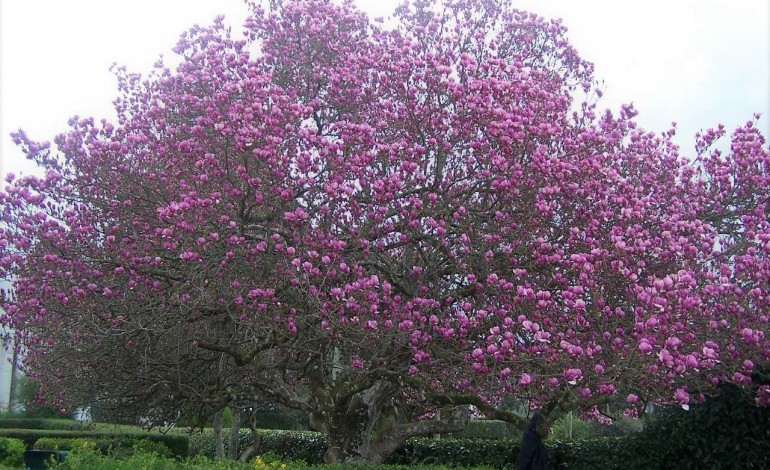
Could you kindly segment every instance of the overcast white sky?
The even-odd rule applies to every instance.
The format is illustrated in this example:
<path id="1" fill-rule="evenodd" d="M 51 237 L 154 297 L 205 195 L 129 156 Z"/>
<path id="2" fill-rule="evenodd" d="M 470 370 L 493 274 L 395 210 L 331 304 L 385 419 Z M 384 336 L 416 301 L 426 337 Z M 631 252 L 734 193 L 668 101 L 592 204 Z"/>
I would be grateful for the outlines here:
<path id="1" fill-rule="evenodd" d="M 649 0 L 632 2 L 613 0 L 520 0 L 514 5 L 550 17 L 563 17 L 569 37 L 582 56 L 596 64 L 596 77 L 605 81 L 606 95 L 599 107 L 616 109 L 621 103 L 634 102 L 640 113 L 637 119 L 643 127 L 656 132 L 665 131 L 673 120 L 679 123 L 677 140 L 685 154 L 691 152 L 694 132 L 722 122 L 731 129 L 749 120 L 754 112 L 764 113 L 759 125 L 770 136 L 770 3 L 765 0 Z M 227 22 L 239 27 L 247 12 L 242 0 L 0 0 L 0 174 L 31 172 L 8 135 L 13 130 L 23 127 L 34 140 L 50 140 L 66 128 L 66 120 L 74 115 L 113 119 L 112 101 L 116 96 L 115 80 L 107 68 L 115 61 L 139 72 L 147 72 L 160 54 L 170 55 L 179 34 L 195 23 L 207 24 L 218 14 L 225 14 Z M 357 0 L 358 5 L 373 16 L 388 16 L 399 0 Z"/>

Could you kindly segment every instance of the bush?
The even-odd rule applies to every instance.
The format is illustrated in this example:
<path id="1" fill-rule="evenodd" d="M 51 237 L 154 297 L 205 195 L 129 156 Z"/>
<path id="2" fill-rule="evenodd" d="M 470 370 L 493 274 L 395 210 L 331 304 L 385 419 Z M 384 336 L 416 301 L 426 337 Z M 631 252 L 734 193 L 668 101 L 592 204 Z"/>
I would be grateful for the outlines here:
<path id="1" fill-rule="evenodd" d="M 257 429 L 303 430 L 307 430 L 309 425 L 307 413 L 285 408 L 279 405 L 273 404 L 269 405 L 260 405 L 258 409 L 253 412 Z M 174 425 L 183 428 L 213 428 L 213 415 L 203 418 L 194 412 L 181 410 L 180 417 Z M 227 429 L 231 428 L 233 415 L 231 408 L 225 407 L 222 412 L 222 428 Z M 252 411 L 246 408 L 242 415 L 242 427 L 246 427 Z"/>
<path id="2" fill-rule="evenodd" d="M 261 440 L 259 450 L 260 453 L 270 452 L 284 459 L 296 461 L 302 461 L 313 464 L 321 463 L 323 460 L 323 456 L 328 446 L 326 439 L 321 433 L 310 431 L 292 431 L 270 430 L 262 430 L 260 433 Z"/>
<path id="3" fill-rule="evenodd" d="M 171 450 L 164 443 L 145 439 L 141 439 L 122 437 L 123 438 L 101 439 L 96 442 L 97 450 L 104 454 L 115 458 L 122 459 L 132 455 L 137 452 L 157 455 L 161 457 L 172 457 Z"/>
<path id="4" fill-rule="evenodd" d="M 446 439 L 412 438 L 401 448 L 394 453 L 387 461 L 389 463 L 405 465 L 421 464 L 426 465 L 465 466 L 489 466 L 497 468 L 509 467 L 518 460 L 519 441 L 509 440 L 467 439 Z"/>
<path id="5" fill-rule="evenodd" d="M 0 438 L 0 465 L 12 467 L 23 466 L 23 455 L 26 449 L 26 448 L 22 440 L 10 438 Z"/>
<path id="6" fill-rule="evenodd" d="M 594 421 L 586 421 L 576 418 L 572 418 L 572 438 L 569 437 L 570 416 L 565 416 L 554 423 L 551 439 L 556 440 L 565 440 L 579 441 L 604 437 L 620 437 L 633 434 L 640 431 L 642 427 L 642 421 L 623 416 L 616 420 L 611 424 L 604 424 Z"/>
<path id="7" fill-rule="evenodd" d="M 56 467 L 59 470 L 133 470 L 137 469 L 170 470 L 345 470 L 353 467 L 349 464 L 342 464 L 311 466 L 304 462 L 288 461 L 277 460 L 273 457 L 256 458 L 252 463 L 244 463 L 226 460 L 214 460 L 200 456 L 180 461 L 139 452 L 124 460 L 120 460 L 103 456 L 96 453 L 85 453 L 71 454 L 63 463 Z M 447 467 L 422 465 L 397 466 L 391 465 L 362 463 L 354 466 L 355 470 L 448 470 Z"/>
<path id="8" fill-rule="evenodd" d="M 36 441 L 42 438 L 66 438 L 70 439 L 81 438 L 87 438 L 96 441 L 102 440 L 107 441 L 111 439 L 147 440 L 164 444 L 174 456 L 185 457 L 189 454 L 189 437 L 184 434 L 168 433 L 164 434 L 141 431 L 111 432 L 89 430 L 85 431 L 36 430 L 16 429 L 0 429 L 0 436 L 11 437 L 21 439 L 25 444 L 27 448 L 33 448 Z"/>
<path id="9" fill-rule="evenodd" d="M 88 429 L 91 425 L 68 419 L 36 418 L 23 418 L 22 417 L 4 417 L 0 418 L 0 429 L 35 429 L 58 430 L 79 430 Z"/>
<path id="10" fill-rule="evenodd" d="M 471 420 L 464 430 L 450 434 L 452 438 L 463 439 L 506 439 L 519 441 L 522 437 L 522 431 L 517 427 L 510 423 L 496 420 Z"/>
<path id="11" fill-rule="evenodd" d="M 609 438 L 575 442 L 558 442 L 551 446 L 551 463 L 554 468 L 568 468 L 572 470 L 585 470 L 599 468 L 610 470 L 677 469 L 763 469 L 770 467 L 770 408 L 760 408 L 746 398 L 744 392 L 733 386 L 722 387 L 720 396 L 709 399 L 703 403 L 692 405 L 689 412 L 677 407 L 662 410 L 638 433 L 619 438 Z"/>
<path id="12" fill-rule="evenodd" d="M 309 431 L 259 430 L 260 441 L 259 454 L 271 453 L 283 459 L 306 462 L 312 464 L 321 463 L 327 447 L 326 440 L 320 433 Z M 190 454 L 214 458 L 216 454 L 215 442 L 212 430 L 207 429 L 200 433 L 190 435 Z M 252 444 L 251 430 L 241 428 L 238 440 L 238 451 L 239 455 Z M 222 429 L 222 435 L 226 453 L 228 450 L 230 429 Z"/>
<path id="13" fill-rule="evenodd" d="M 232 466 L 220 466 L 213 462 L 207 467 L 200 466 L 196 467 L 184 465 L 175 460 L 149 453 L 137 452 L 123 459 L 118 459 L 112 456 L 106 456 L 96 452 L 79 452 L 68 455 L 64 462 L 56 466 L 56 470 L 124 470 L 147 469 L 159 470 L 192 469 L 196 470 L 206 468 L 214 470 L 236 469 L 245 470 L 245 466 L 236 467 Z"/>
<path id="14" fill-rule="evenodd" d="M 411 439 L 388 459 L 389 464 L 411 465 L 420 464 L 427 465 L 472 466 L 484 465 L 498 468 L 511 465 L 518 456 L 519 440 L 461 439 L 448 438 L 442 439 L 416 438 Z M 283 460 L 304 462 L 308 464 L 319 464 L 323 462 L 323 456 L 327 448 L 326 439 L 320 433 L 308 431 L 291 431 L 259 430 L 260 440 L 258 453 L 263 455 L 269 453 Z M 215 458 L 215 445 L 213 433 L 209 430 L 192 435 L 190 441 L 190 450 L 192 455 L 199 455 L 211 458 Z M 247 430 L 241 430 L 238 443 L 240 453 L 251 444 L 251 433 Z M 229 439 L 229 430 L 223 430 L 223 438 L 226 453 Z"/>
<path id="15" fill-rule="evenodd" d="M 744 392 L 733 386 L 723 386 L 720 396 L 712 398 L 700 404 L 692 405 L 688 412 L 678 407 L 662 411 L 640 434 L 635 442 L 638 455 L 658 468 L 695 469 L 705 468 L 716 469 L 728 468 L 759 469 L 770 468 L 770 408 L 757 406 L 747 398 Z"/>
<path id="16" fill-rule="evenodd" d="M 77 438 L 66 438 L 44 437 L 37 440 L 34 444 L 33 448 L 37 450 L 68 451 L 83 449 L 88 450 L 96 450 L 96 443 L 93 439 Z"/>
<path id="17" fill-rule="evenodd" d="M 39 450 L 76 451 L 97 451 L 104 455 L 109 455 L 115 458 L 122 459 L 127 457 L 136 452 L 151 453 L 164 457 L 171 457 L 172 454 L 169 448 L 163 443 L 141 438 L 121 437 L 116 437 L 92 439 L 76 438 L 55 438 L 45 437 L 37 440 L 34 445 L 34 448 Z"/>
<path id="18" fill-rule="evenodd" d="M 598 438 L 579 441 L 553 441 L 548 444 L 549 458 L 549 467 L 553 469 L 588 470 L 602 469 L 611 470 L 622 470 L 659 468 L 640 461 L 634 446 L 629 444 L 630 438 Z"/>
<path id="19" fill-rule="evenodd" d="M 152 453 L 162 457 L 170 457 L 173 455 L 170 448 L 162 442 L 154 441 L 146 439 L 139 439 L 134 441 L 132 448 L 137 452 Z"/>

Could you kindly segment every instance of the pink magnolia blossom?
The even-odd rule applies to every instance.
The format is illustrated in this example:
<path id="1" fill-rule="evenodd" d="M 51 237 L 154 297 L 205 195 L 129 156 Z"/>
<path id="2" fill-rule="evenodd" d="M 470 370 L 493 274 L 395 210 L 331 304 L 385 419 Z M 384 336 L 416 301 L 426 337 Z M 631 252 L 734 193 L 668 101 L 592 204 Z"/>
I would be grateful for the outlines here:
<path id="1" fill-rule="evenodd" d="M 394 406 L 434 407 L 470 395 L 496 405 L 508 393 L 539 406 L 568 395 L 584 410 L 619 394 L 632 406 L 647 397 L 689 405 L 688 389 L 710 394 L 727 381 L 756 394 L 751 374 L 770 362 L 770 226 L 767 189 L 770 185 L 770 148 L 752 120 L 729 135 L 723 126 L 699 133 L 693 154 L 678 148 L 668 134 L 639 128 L 632 105 L 601 113 L 591 66 L 568 44 L 564 25 L 514 10 L 508 0 L 407 3 L 394 14 L 393 25 L 372 21 L 350 3 L 294 0 L 251 6 L 242 37 L 232 38 L 222 18 L 180 37 L 174 70 L 161 62 L 144 78 L 118 67 L 117 123 L 76 117 L 51 145 L 16 132 L 12 139 L 41 170 L 36 176 L 8 176 L 0 195 L 0 277 L 12 280 L 13 293 L 2 297 L 2 326 L 17 333 L 27 372 L 45 379 L 44 396 L 60 404 L 93 387 L 117 397 L 147 392 L 147 403 L 195 410 L 232 395 L 279 397 L 286 405 L 336 419 L 331 402 L 377 397 Z M 757 402 L 768 403 L 767 390 L 760 387 Z M 729 139 L 728 151 L 718 151 L 719 139 Z"/>

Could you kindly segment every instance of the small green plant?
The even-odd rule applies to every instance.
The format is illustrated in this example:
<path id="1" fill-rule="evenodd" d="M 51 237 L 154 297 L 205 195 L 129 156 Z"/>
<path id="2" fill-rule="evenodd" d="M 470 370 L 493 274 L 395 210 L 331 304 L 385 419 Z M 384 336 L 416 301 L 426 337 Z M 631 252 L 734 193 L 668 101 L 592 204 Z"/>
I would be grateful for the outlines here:
<path id="1" fill-rule="evenodd" d="M 253 461 L 253 466 L 254 470 L 287 470 L 287 465 L 278 461 L 268 461 L 264 460 L 261 456 L 257 456 Z"/>
<path id="2" fill-rule="evenodd" d="M 36 441 L 33 447 L 38 450 L 67 451 L 83 451 L 81 450 L 95 451 L 97 447 L 96 443 L 93 439 L 79 438 L 66 438 L 42 437 Z"/>
<path id="3" fill-rule="evenodd" d="M 22 440 L 11 438 L 0 438 L 0 465 L 12 467 L 21 466 L 23 463 L 23 455 L 25 451 L 25 446 Z"/>
<path id="4" fill-rule="evenodd" d="M 133 445 L 134 452 L 152 453 L 162 457 L 172 457 L 172 452 L 166 445 L 161 442 L 154 441 L 146 439 L 137 439 Z"/>

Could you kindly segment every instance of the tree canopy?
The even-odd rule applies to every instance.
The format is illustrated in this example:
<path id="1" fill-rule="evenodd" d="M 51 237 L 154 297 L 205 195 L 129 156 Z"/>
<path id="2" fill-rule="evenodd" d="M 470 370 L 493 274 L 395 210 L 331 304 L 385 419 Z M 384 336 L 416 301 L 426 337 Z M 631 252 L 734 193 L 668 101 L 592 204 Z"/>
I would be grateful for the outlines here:
<path id="1" fill-rule="evenodd" d="M 243 400 L 268 399 L 311 414 L 311 423 L 330 437 L 329 459 L 382 459 L 410 436 L 462 429 L 472 406 L 488 417 L 517 420 L 495 406 L 506 393 L 542 408 L 549 422 L 572 408 L 596 414 L 601 403 L 622 399 L 633 413 L 649 401 L 687 405 L 730 381 L 752 392 L 766 406 L 770 389 L 752 387 L 751 374 L 769 360 L 770 266 L 770 149 L 752 121 L 733 132 L 727 153 L 713 145 L 727 133 L 721 126 L 696 137 L 696 154 L 683 154 L 671 140 L 675 129 L 656 135 L 636 126 L 633 105 L 602 113 L 591 66 L 567 42 L 563 24 L 513 9 L 507 0 L 413 1 L 395 10 L 395 25 L 372 20 L 347 1 L 299 0 L 252 6 L 243 38 L 233 38 L 222 18 L 184 34 L 175 49 L 181 61 L 173 71 L 160 61 L 147 78 L 116 67 L 118 123 L 74 117 L 52 146 L 16 132 L 13 139 L 44 171 L 40 176 L 9 177 L 0 197 L 0 275 L 13 280 L 13 291 L 5 293 L 3 324 L 15 330 L 25 348 L 27 369 L 42 379 L 51 399 L 64 406 L 86 400 L 114 400 L 161 420 L 172 420 L 182 405 L 206 414 Z"/>

